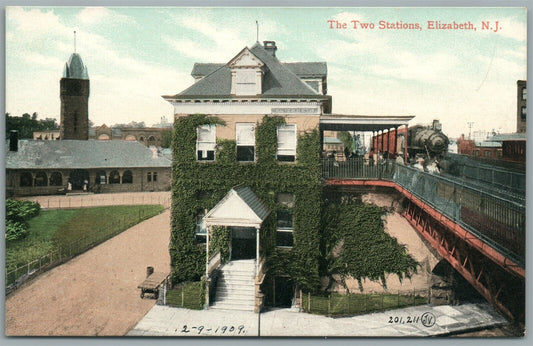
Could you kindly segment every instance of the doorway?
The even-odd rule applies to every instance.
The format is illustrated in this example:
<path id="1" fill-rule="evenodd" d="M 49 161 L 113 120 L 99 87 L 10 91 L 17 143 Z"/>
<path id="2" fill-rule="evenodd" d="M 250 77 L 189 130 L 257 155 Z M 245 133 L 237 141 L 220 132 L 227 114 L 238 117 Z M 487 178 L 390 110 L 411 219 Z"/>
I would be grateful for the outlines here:
<path id="1" fill-rule="evenodd" d="M 71 172 L 69 176 L 69 180 L 72 185 L 72 189 L 75 190 L 82 190 L 84 185 L 85 184 L 89 185 L 89 173 L 87 170 L 77 169 L 72 171 Z"/>
<path id="2" fill-rule="evenodd" d="M 256 228 L 232 227 L 231 230 L 231 260 L 256 259 Z"/>

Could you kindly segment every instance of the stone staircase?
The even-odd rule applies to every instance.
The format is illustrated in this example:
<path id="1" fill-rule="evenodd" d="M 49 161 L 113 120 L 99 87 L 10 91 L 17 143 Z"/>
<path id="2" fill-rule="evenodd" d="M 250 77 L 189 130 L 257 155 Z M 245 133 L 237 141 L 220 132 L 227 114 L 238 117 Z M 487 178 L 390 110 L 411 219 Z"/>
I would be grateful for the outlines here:
<path id="1" fill-rule="evenodd" d="M 216 309 L 254 311 L 255 297 L 254 293 L 255 287 L 254 283 L 255 275 L 255 260 L 239 260 L 231 261 L 221 267 L 221 273 L 218 280 L 214 302 L 209 308 Z"/>

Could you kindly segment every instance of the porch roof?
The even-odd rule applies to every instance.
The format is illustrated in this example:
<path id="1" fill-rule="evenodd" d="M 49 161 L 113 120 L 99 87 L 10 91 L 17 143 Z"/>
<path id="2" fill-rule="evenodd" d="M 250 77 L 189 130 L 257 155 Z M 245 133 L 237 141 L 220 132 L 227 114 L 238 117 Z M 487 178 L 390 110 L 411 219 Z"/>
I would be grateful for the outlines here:
<path id="1" fill-rule="evenodd" d="M 204 216 L 204 221 L 207 226 L 222 226 L 245 227 L 250 227 L 259 228 L 263 222 L 270 213 L 270 211 L 266 206 L 248 186 L 238 186 L 231 189 L 221 201 Z"/>
<path id="2" fill-rule="evenodd" d="M 408 122 L 416 116 L 411 115 L 403 116 L 380 116 L 358 115 L 324 114 L 320 116 L 320 130 L 337 131 L 380 131 L 387 130 L 404 125 L 408 125 Z"/>

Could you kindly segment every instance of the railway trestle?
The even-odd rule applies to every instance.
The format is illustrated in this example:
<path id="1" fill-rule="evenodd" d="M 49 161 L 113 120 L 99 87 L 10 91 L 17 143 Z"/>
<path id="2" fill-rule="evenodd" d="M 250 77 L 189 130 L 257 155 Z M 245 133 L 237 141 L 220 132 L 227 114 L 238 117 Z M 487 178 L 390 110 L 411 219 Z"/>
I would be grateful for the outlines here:
<path id="1" fill-rule="evenodd" d="M 404 196 L 403 210 L 402 214 L 412 226 L 431 247 L 443 258 L 478 292 L 491 304 L 510 319 L 521 322 L 525 320 L 525 269 L 503 255 L 485 242 L 482 238 L 475 235 L 410 192 L 395 182 L 386 180 L 363 180 L 331 179 L 326 181 L 326 185 L 341 186 L 376 186 L 393 188 Z"/>

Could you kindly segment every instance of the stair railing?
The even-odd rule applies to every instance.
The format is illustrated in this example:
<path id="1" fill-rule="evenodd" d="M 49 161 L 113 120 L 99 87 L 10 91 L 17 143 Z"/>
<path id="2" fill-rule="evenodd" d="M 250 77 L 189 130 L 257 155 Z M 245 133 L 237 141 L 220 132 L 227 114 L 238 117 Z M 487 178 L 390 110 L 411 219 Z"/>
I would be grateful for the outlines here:
<path id="1" fill-rule="evenodd" d="M 209 257 L 207 267 L 205 279 L 206 281 L 206 298 L 205 296 L 206 306 L 204 307 L 208 308 L 210 304 L 210 291 L 215 288 L 213 287 L 214 283 L 212 279 L 212 275 L 211 275 L 214 271 L 220 267 L 221 263 L 221 255 L 220 251 L 217 251 L 217 252 Z"/>
<path id="2" fill-rule="evenodd" d="M 255 293 L 254 291 L 255 299 L 254 312 L 259 313 L 263 305 L 264 301 L 264 295 L 261 291 L 261 285 L 264 280 L 266 275 L 266 271 L 264 267 L 265 261 L 265 257 L 260 257 L 257 267 L 257 270 L 254 282 L 255 288 Z"/>

